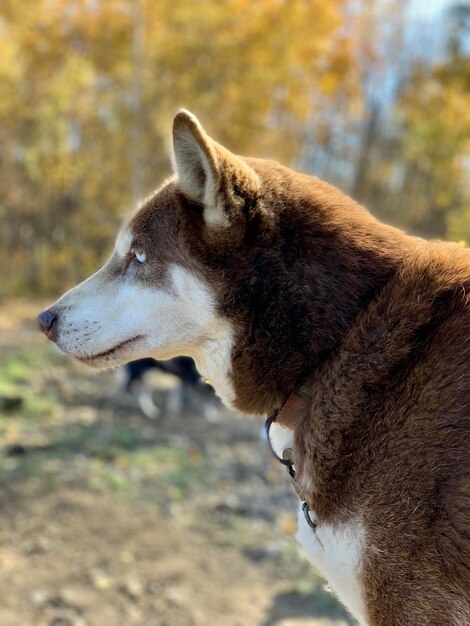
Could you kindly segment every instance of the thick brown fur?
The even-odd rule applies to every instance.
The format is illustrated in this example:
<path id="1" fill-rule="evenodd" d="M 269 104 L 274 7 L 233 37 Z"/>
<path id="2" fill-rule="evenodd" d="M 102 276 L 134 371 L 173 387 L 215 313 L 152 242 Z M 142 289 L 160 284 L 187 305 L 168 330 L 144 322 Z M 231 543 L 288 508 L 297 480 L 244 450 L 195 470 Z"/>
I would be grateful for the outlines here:
<path id="1" fill-rule="evenodd" d="M 443 626 L 468 623 L 470 579 L 470 473 L 468 454 L 470 406 L 470 252 L 452 244 L 424 242 L 378 222 L 364 209 L 323 181 L 293 172 L 274 162 L 244 159 L 260 182 L 255 185 L 238 160 L 216 145 L 224 174 L 220 189 L 229 225 L 211 229 L 205 224 L 202 205 L 189 200 L 172 185 L 164 191 L 174 208 L 169 214 L 178 216 L 178 247 L 186 251 L 187 263 L 218 287 L 220 314 L 229 318 L 238 330 L 232 361 L 237 407 L 247 413 L 268 414 L 278 407 L 301 382 L 311 408 L 295 431 L 295 460 L 299 480 L 321 525 L 358 516 L 366 530 L 367 544 L 363 571 L 370 621 L 374 626 L 409 625 Z M 142 228 L 142 214 L 133 226 L 138 233 Z M 152 214 L 162 202 L 156 196 Z"/>
<path id="2" fill-rule="evenodd" d="M 211 233 L 204 226 L 201 212 L 179 199 L 185 239 L 202 265 L 219 276 L 220 312 L 231 319 L 240 330 L 233 357 L 233 377 L 239 409 L 249 413 L 271 413 L 301 381 L 311 409 L 295 432 L 295 458 L 299 482 L 307 487 L 307 498 L 321 525 L 358 516 L 366 529 L 367 545 L 363 574 L 371 625 L 375 626 L 468 624 L 470 617 L 470 470 L 467 451 L 470 422 L 470 252 L 452 244 L 424 242 L 384 225 L 342 193 L 317 179 L 294 173 L 275 163 L 248 159 L 248 163 L 262 182 L 257 196 L 243 195 L 243 183 L 239 183 L 238 238 L 231 231 Z"/>
<path id="3" fill-rule="evenodd" d="M 323 181 L 294 172 L 274 162 L 236 157 L 207 137 L 194 118 L 182 112 L 175 120 L 176 159 L 183 163 L 191 135 L 206 158 L 206 168 L 194 166 L 187 181 L 169 180 L 130 222 L 136 245 L 147 253 L 148 266 L 138 280 L 165 281 L 165 267 L 171 261 L 187 267 L 215 290 L 219 316 L 229 320 L 236 333 L 230 364 L 236 407 L 247 414 L 271 414 L 300 386 L 309 406 L 308 414 L 296 425 L 294 455 L 299 484 L 320 525 L 359 520 L 366 534 L 361 573 L 370 626 L 453 626 L 470 624 L 470 470 L 468 454 L 470 423 L 470 251 L 453 244 L 425 242 L 379 222 L 362 207 Z M 211 224 L 206 218 L 208 194 L 221 219 Z M 190 190 L 207 185 L 208 177 L 212 185 L 205 197 Z"/>

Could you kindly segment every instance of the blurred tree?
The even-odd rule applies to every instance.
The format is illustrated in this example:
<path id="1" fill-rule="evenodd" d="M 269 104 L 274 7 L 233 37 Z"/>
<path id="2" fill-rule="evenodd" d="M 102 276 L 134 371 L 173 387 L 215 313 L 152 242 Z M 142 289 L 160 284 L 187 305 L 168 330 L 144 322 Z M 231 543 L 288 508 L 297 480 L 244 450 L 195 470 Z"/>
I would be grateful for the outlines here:
<path id="1" fill-rule="evenodd" d="M 205 0 L 196 4 L 189 0 L 152 2 L 144 0 L 76 0 L 36 1 L 33 7 L 28 0 L 4 0 L 0 6 L 0 60 L 2 175 L 0 183 L 1 259 L 5 277 L 1 290 L 56 291 L 88 274 L 97 264 L 115 229 L 118 216 L 154 187 L 169 170 L 166 144 L 172 115 L 181 105 L 195 110 L 216 137 L 238 151 L 275 156 L 290 161 L 299 148 L 305 117 L 310 113 L 312 93 L 332 94 L 340 86 L 355 91 L 354 82 L 343 78 L 353 74 L 347 35 L 340 33 L 341 17 L 348 0 L 328 0 L 313 3 L 308 0 Z"/>
<path id="2" fill-rule="evenodd" d="M 410 199 L 410 212 L 409 221 L 416 230 L 435 237 L 443 236 L 470 241 L 470 57 L 467 49 L 470 38 L 470 6 L 457 3 L 448 11 L 449 34 L 446 46 L 446 58 L 428 68 L 421 63 L 416 66 L 409 82 L 404 91 L 400 104 L 403 123 L 403 159 L 406 172 L 403 183 L 404 194 Z"/>
<path id="3" fill-rule="evenodd" d="M 127 16 L 122 12 L 119 1 L 109 0 L 101 12 L 93 9 L 94 3 L 61 1 L 53 3 L 37 2 L 33 12 L 29 1 L 7 1 L 0 5 L 0 33 L 1 41 L 0 72 L 2 139 L 0 194 L 1 199 L 2 261 L 6 276 L 2 288 L 42 290 L 75 280 L 92 269 L 114 229 L 113 218 L 121 210 L 122 198 L 129 196 L 129 169 L 126 165 L 128 139 L 119 129 L 126 115 L 126 49 L 130 41 Z"/>
<path id="4" fill-rule="evenodd" d="M 469 9 L 468 4 L 457 4 L 448 10 L 446 18 L 439 27 L 439 39 L 430 37 L 422 23 L 414 23 L 410 16 L 410 5 L 406 2 L 359 0 L 351 17 L 354 31 L 362 34 L 355 43 L 356 74 L 361 82 L 357 110 L 348 111 L 340 99 L 326 103 L 318 121 L 318 115 L 314 117 L 300 166 L 338 184 L 366 205 L 379 217 L 421 235 L 470 240 L 469 187 L 470 170 L 469 129 L 470 104 Z"/>
<path id="5" fill-rule="evenodd" d="M 446 56 L 430 60 L 416 52 L 417 31 L 407 43 L 405 34 L 409 31 L 408 0 L 203 0 L 197 4 L 189 0 L 53 0 L 3 0 L 0 4 L 0 166 L 0 262 L 4 271 L 0 292 L 57 292 L 89 274 L 103 259 L 122 216 L 168 174 L 168 140 L 172 116 L 181 105 L 194 110 L 215 137 L 237 152 L 277 158 L 340 184 L 383 217 L 426 234 L 469 238 L 468 169 L 469 100 L 468 13 L 464 5 L 453 9 Z"/>

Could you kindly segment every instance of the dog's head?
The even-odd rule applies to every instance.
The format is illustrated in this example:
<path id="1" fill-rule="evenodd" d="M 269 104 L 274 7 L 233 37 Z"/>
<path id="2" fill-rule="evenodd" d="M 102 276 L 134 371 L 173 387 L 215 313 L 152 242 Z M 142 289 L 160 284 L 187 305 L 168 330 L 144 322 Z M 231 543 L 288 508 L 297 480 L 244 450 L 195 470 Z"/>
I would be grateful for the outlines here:
<path id="1" fill-rule="evenodd" d="M 212 140 L 192 114 L 182 110 L 175 118 L 173 128 L 174 168 L 175 175 L 150 197 L 124 227 L 118 237 L 112 257 L 99 271 L 64 295 L 49 309 L 37 316 L 43 331 L 62 351 L 94 367 L 105 368 L 146 356 L 167 360 L 180 354 L 193 357 L 201 371 L 217 385 L 217 378 L 221 378 L 219 392 L 229 403 L 234 397 L 229 379 L 230 359 L 238 324 L 224 312 L 224 271 L 229 256 L 245 245 L 251 231 L 269 228 L 270 217 L 260 199 L 260 182 L 257 173 L 241 158 L 235 156 Z"/>
<path id="2" fill-rule="evenodd" d="M 224 401 L 248 413 L 265 413 L 277 407 L 289 395 L 302 373 L 311 370 L 332 347 L 391 268 L 383 255 L 397 237 L 390 229 L 383 232 L 367 212 L 337 190 L 318 180 L 292 171 L 274 162 L 237 157 L 210 138 L 194 116 L 184 110 L 175 117 L 173 129 L 174 174 L 138 211 L 119 235 L 110 261 L 94 275 L 64 295 L 56 304 L 39 316 L 42 330 L 61 350 L 94 367 L 108 367 L 149 356 L 164 360 L 180 355 L 193 357 L 201 374 L 210 380 Z"/>

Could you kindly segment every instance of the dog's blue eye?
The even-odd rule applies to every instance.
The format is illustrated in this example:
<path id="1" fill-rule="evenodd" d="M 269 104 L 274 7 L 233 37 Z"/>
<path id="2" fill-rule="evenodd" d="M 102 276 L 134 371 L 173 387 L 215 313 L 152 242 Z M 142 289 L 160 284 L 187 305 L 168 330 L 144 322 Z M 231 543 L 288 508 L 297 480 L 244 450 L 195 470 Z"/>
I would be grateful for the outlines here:
<path id="1" fill-rule="evenodd" d="M 137 261 L 141 264 L 143 264 L 145 261 L 146 260 L 145 253 L 141 252 L 135 252 L 134 254 Z"/>

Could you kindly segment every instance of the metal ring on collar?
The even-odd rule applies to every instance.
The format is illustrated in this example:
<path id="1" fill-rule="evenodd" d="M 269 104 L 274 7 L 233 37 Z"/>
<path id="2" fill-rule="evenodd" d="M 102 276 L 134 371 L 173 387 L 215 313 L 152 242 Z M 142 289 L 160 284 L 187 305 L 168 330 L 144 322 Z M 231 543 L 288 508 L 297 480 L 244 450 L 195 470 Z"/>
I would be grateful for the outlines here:
<path id="1" fill-rule="evenodd" d="M 292 459 L 286 459 L 279 457 L 273 448 L 271 443 L 270 436 L 270 429 L 272 424 L 276 418 L 275 414 L 269 417 L 268 417 L 265 423 L 265 434 L 268 446 L 276 459 L 282 464 L 290 468 L 293 466 Z"/>
<path id="2" fill-rule="evenodd" d="M 317 523 L 312 520 L 309 514 L 309 507 L 307 502 L 303 502 L 302 507 L 302 509 L 303 513 L 308 525 L 315 531 L 317 527 Z"/>

